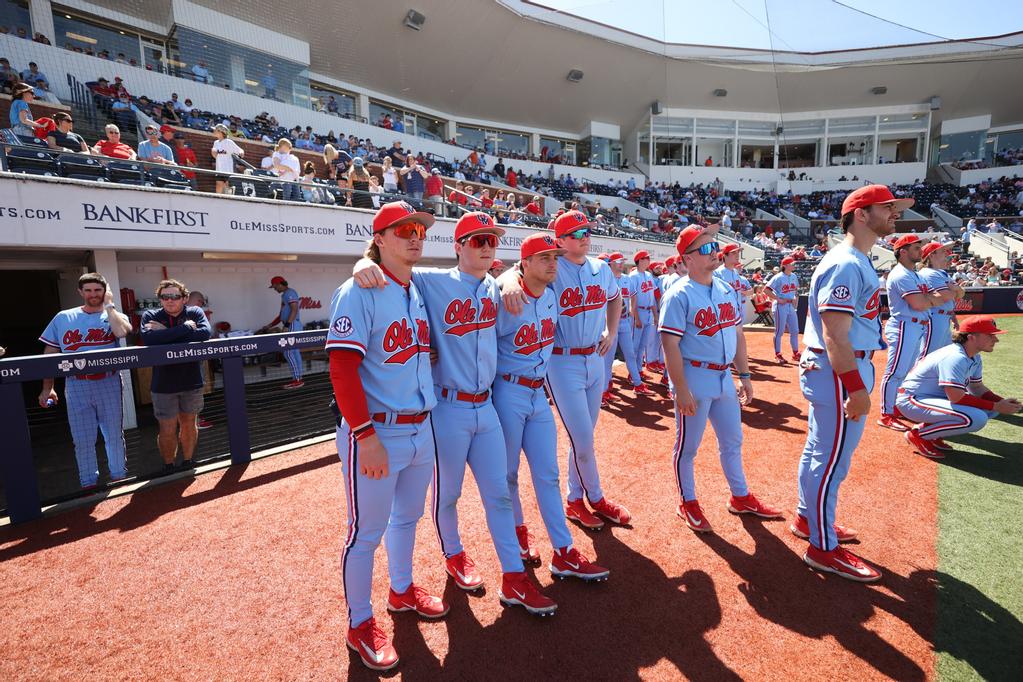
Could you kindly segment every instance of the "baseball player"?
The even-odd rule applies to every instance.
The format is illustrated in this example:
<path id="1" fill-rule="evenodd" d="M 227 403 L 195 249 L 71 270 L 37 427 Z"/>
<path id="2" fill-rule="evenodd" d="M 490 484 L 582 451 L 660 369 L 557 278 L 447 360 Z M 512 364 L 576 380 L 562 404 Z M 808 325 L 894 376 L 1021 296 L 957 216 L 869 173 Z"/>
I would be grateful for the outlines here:
<path id="1" fill-rule="evenodd" d="M 920 454 L 931 459 L 942 459 L 951 448 L 943 438 L 979 431 L 993 415 L 1018 413 L 1023 406 L 1017 398 L 1002 398 L 983 384 L 981 352 L 992 352 L 998 341 L 997 336 L 1004 333 L 989 315 L 964 318 L 952 342 L 929 354 L 913 367 L 899 389 L 896 404 L 903 416 L 919 424 L 905 432 L 906 441 Z"/>
<path id="2" fill-rule="evenodd" d="M 719 253 L 720 266 L 715 270 L 713 274 L 731 288 L 735 294 L 736 316 L 736 333 L 737 353 L 746 354 L 747 350 L 744 328 L 745 304 L 744 292 L 751 288 L 748 281 L 739 272 L 742 250 L 741 245 L 734 243 L 729 243 L 723 247 Z"/>
<path id="3" fill-rule="evenodd" d="M 888 349 L 886 369 L 880 383 L 881 401 L 880 417 L 877 422 L 882 427 L 904 432 L 908 427 L 899 421 L 894 414 L 896 393 L 908 372 L 921 356 L 921 348 L 927 335 L 930 322 L 930 309 L 953 299 L 953 294 L 950 289 L 940 292 L 931 292 L 914 269 L 921 258 L 921 240 L 917 234 L 905 234 L 894 243 L 894 251 L 897 262 L 887 279 L 887 287 L 890 316 L 884 328 L 884 336 Z"/>
<path id="4" fill-rule="evenodd" d="M 635 267 L 630 276 L 633 288 L 633 306 L 634 344 L 637 365 L 641 370 L 645 369 L 653 371 L 658 369 L 656 362 L 656 352 L 653 347 L 656 337 L 657 306 L 654 293 L 657 288 L 656 280 L 649 270 L 651 259 L 648 251 L 640 250 L 633 255 Z"/>
<path id="5" fill-rule="evenodd" d="M 853 452 L 859 443 L 870 408 L 870 394 L 874 381 L 872 354 L 883 347 L 879 323 L 880 282 L 869 256 L 877 238 L 893 233 L 896 218 L 913 203 L 913 199 L 896 199 L 885 185 L 869 185 L 851 192 L 843 202 L 841 223 L 846 240 L 828 251 L 816 268 L 811 279 L 804 339 L 806 346 L 800 362 L 800 387 L 809 404 L 807 440 L 799 462 L 799 501 L 796 520 L 789 529 L 796 535 L 810 540 L 803 559 L 810 566 L 854 581 L 871 582 L 881 579 L 881 573 L 838 544 L 855 539 L 855 531 L 835 524 L 838 489 L 848 473 Z"/>
<path id="6" fill-rule="evenodd" d="M 493 400 L 503 431 L 507 456 L 507 479 L 512 502 L 521 557 L 524 561 L 539 562 L 539 554 L 530 544 L 530 533 L 524 522 L 518 485 L 518 470 L 523 450 L 528 462 L 539 509 L 554 550 L 549 568 L 556 577 L 575 577 L 585 580 L 604 580 L 610 571 L 591 562 L 573 547 L 561 502 L 557 456 L 557 429 L 543 386 L 554 344 L 557 315 L 555 294 L 549 287 L 556 277 L 559 256 L 564 253 L 548 233 L 536 233 L 523 240 L 520 251 L 521 285 L 530 300 L 518 316 L 503 310 L 498 317 L 497 333 L 498 337 L 497 378 L 494 384 Z"/>
<path id="7" fill-rule="evenodd" d="M 799 362 L 799 350 L 797 309 L 797 300 L 799 285 L 798 276 L 793 274 L 795 259 L 786 256 L 781 262 L 781 271 L 773 276 L 767 283 L 765 291 L 772 300 L 772 311 L 775 322 L 774 344 L 775 358 L 780 364 L 784 364 L 785 360 L 781 352 L 781 341 L 784 334 L 788 330 L 793 362 Z"/>
<path id="8" fill-rule="evenodd" d="M 444 438 L 444 447 L 438 451 L 433 501 L 433 517 L 446 561 L 446 571 L 460 589 L 476 592 L 484 583 L 463 547 L 458 529 L 457 502 L 461 495 L 466 466 L 471 469 L 482 498 L 488 525 L 504 573 L 498 599 L 505 605 L 522 605 L 528 612 L 543 616 L 554 612 L 558 605 L 539 591 L 528 578 L 520 553 L 508 484 L 508 468 L 502 427 L 491 399 L 497 363 L 497 321 L 500 298 L 496 281 L 488 273 L 500 238 L 505 232 L 484 212 L 466 212 L 456 223 L 454 237 L 458 265 L 453 268 L 415 268 L 412 273 L 413 281 L 422 293 L 438 359 L 433 370 L 434 387 L 438 403 L 433 414 L 434 425 Z M 364 258 L 354 269 L 359 286 L 385 286 L 382 270 Z"/>
<path id="9" fill-rule="evenodd" d="M 281 295 L 281 304 L 278 316 L 266 326 L 262 328 L 260 332 L 281 323 L 285 331 L 291 332 L 303 330 L 300 318 L 300 299 L 296 291 L 289 287 L 287 280 L 280 276 L 276 276 L 271 279 L 270 287 Z M 291 390 L 303 387 L 301 352 L 297 349 L 282 351 L 291 369 L 293 380 L 283 385 L 282 389 Z"/>
<path id="10" fill-rule="evenodd" d="M 603 522 L 597 515 L 618 524 L 628 524 L 632 516 L 626 508 L 607 499 L 601 489 L 594 443 L 594 431 L 600 412 L 600 398 L 606 383 L 606 371 L 603 356 L 614 347 L 621 315 L 620 291 L 608 265 L 588 255 L 592 222 L 581 212 L 572 209 L 557 217 L 551 224 L 559 245 L 566 253 L 559 258 L 557 274 L 553 287 L 558 303 L 559 313 L 552 358 L 547 377 L 547 389 L 569 436 L 567 518 L 591 529 L 603 528 Z M 510 312 L 518 314 L 525 299 L 520 283 L 506 272 L 501 279 L 504 303 Z M 586 507 L 584 495 L 594 512 Z"/>
<path id="11" fill-rule="evenodd" d="M 962 299 L 965 294 L 964 290 L 955 283 L 945 270 L 948 260 L 950 244 L 943 244 L 939 242 L 930 242 L 921 248 L 921 258 L 923 266 L 917 273 L 928 291 L 942 293 L 951 289 L 953 298 L 930 309 L 930 323 L 927 327 L 921 348 L 921 356 L 926 355 L 938 349 L 948 345 L 952 342 L 952 328 L 959 329 L 955 313 L 955 301 Z"/>
<path id="12" fill-rule="evenodd" d="M 418 213 L 404 202 L 384 204 L 373 219 L 373 238 L 365 254 L 386 272 L 394 285 L 379 289 L 363 289 L 350 278 L 333 294 L 331 320 L 326 345 L 329 355 L 330 374 L 339 415 L 336 438 L 343 471 L 348 511 L 348 528 L 341 561 L 344 593 L 349 612 L 348 646 L 357 652 L 367 668 L 384 671 L 398 664 L 398 656 L 386 634 L 376 625 L 370 600 L 374 554 L 385 531 L 390 581 L 388 611 L 413 611 L 426 618 L 440 618 L 448 612 L 448 605 L 412 582 L 412 564 L 416 525 L 423 512 L 427 490 L 435 472 L 436 444 L 430 412 L 436 405 L 430 361 L 430 329 L 421 292 L 412 279 L 412 267 L 421 257 L 426 231 L 434 222 L 432 214 Z"/>
<path id="13" fill-rule="evenodd" d="M 679 273 L 679 270 L 682 265 L 681 258 L 673 256 L 667 259 L 666 263 L 667 271 L 662 277 L 662 295 L 666 293 L 674 283 L 685 275 Z"/>
<path id="14" fill-rule="evenodd" d="M 506 264 L 500 259 L 494 259 L 494 260 L 488 272 L 492 276 L 496 278 L 502 274 L 507 268 Z"/>
<path id="15" fill-rule="evenodd" d="M 125 445 L 122 428 L 122 384 L 119 372 L 100 372 L 92 374 L 68 376 L 65 386 L 68 417 L 82 489 L 91 489 L 97 487 L 99 474 L 96 456 L 97 426 L 102 433 L 111 480 L 116 481 L 127 477 Z M 76 353 L 91 350 L 120 347 L 117 341 L 131 332 L 131 324 L 127 316 L 117 311 L 105 278 L 97 273 L 89 273 L 79 277 L 78 290 L 84 305 L 60 311 L 48 324 L 39 339 L 45 346 L 44 353 Z M 58 401 L 52 377 L 43 380 L 38 402 L 41 407 L 50 407 Z"/>
<path id="16" fill-rule="evenodd" d="M 712 424 L 718 441 L 721 462 L 731 493 L 727 509 L 734 514 L 752 514 L 764 518 L 781 518 L 781 510 L 762 503 L 749 491 L 742 465 L 742 435 L 740 403 L 747 404 L 752 398 L 753 392 L 745 346 L 737 342 L 736 327 L 739 323 L 735 290 L 713 275 L 719 263 L 716 231 L 694 226 L 682 229 L 676 243 L 679 254 L 685 261 L 689 276 L 671 288 L 664 300 L 659 325 L 668 373 L 674 389 L 677 431 L 673 462 L 680 499 L 677 513 L 694 532 L 713 532 L 698 501 L 695 489 L 694 461 L 708 421 Z M 740 385 L 737 391 L 730 372 L 733 362 L 738 371 Z"/>
<path id="17" fill-rule="evenodd" d="M 609 256 L 607 261 L 620 291 L 623 302 L 621 308 L 621 317 L 617 335 L 617 348 L 621 353 L 626 365 L 633 391 L 638 394 L 649 394 L 653 392 L 643 383 L 634 350 L 634 339 L 632 321 L 632 281 L 631 277 L 624 275 L 625 257 L 621 252 L 612 252 Z M 604 356 L 607 380 L 605 398 L 610 401 L 613 385 L 612 363 L 616 354 L 612 349 Z"/>

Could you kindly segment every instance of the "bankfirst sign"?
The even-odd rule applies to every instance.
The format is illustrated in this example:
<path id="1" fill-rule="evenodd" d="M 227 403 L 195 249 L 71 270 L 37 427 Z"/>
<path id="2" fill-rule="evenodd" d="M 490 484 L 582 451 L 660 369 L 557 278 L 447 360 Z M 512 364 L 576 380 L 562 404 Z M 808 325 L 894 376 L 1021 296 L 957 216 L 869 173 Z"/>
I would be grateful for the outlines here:
<path id="1" fill-rule="evenodd" d="M 117 249 L 136 248 L 181 251 L 228 251 L 250 253 L 272 253 L 361 256 L 371 233 L 373 211 L 207 194 L 53 179 L 28 179 L 7 175 L 0 177 L 0 246 L 47 248 Z M 674 244 L 599 237 L 592 238 L 591 253 L 618 251 L 629 254 L 642 247 L 658 261 L 675 254 Z M 428 232 L 423 254 L 427 258 L 453 258 L 454 220 L 441 219 Z M 505 260 L 517 260 L 522 240 L 536 230 L 532 228 L 507 227 L 496 256 Z"/>

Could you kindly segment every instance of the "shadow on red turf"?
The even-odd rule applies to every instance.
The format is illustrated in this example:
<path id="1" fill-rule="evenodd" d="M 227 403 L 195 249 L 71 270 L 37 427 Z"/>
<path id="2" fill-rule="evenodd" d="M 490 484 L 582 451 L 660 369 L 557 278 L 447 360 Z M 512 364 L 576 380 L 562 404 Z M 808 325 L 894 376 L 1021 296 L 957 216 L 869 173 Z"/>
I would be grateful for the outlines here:
<path id="1" fill-rule="evenodd" d="M 242 480 L 248 465 L 235 465 L 222 470 L 217 484 L 208 490 L 185 496 L 185 492 L 193 482 L 192 478 L 179 479 L 133 493 L 124 507 L 106 519 L 96 519 L 91 513 L 105 498 L 99 498 L 88 504 L 73 510 L 27 523 L 9 526 L 0 531 L 0 541 L 10 545 L 0 549 L 0 562 L 76 541 L 110 531 L 126 532 L 147 525 L 169 512 L 188 508 L 336 463 L 336 454 L 323 457 Z"/>

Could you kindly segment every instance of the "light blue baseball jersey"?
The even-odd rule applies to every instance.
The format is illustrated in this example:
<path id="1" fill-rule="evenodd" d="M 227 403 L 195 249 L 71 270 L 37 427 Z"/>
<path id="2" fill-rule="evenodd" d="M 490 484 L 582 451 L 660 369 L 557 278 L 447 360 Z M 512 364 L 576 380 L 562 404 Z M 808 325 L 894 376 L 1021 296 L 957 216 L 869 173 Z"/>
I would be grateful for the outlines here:
<path id="1" fill-rule="evenodd" d="M 684 360 L 727 365 L 733 361 L 736 350 L 736 329 L 739 319 L 734 290 L 718 278 L 712 278 L 711 286 L 700 284 L 686 277 L 670 289 L 662 303 L 660 314 L 659 331 L 680 337 L 679 346 Z"/>
<path id="2" fill-rule="evenodd" d="M 545 288 L 539 296 L 533 296 L 526 290 L 528 298 L 520 315 L 513 315 L 505 309 L 499 314 L 497 325 L 497 373 L 533 379 L 546 377 L 548 363 L 552 353 L 557 323 L 557 312 L 555 294 L 550 288 Z"/>
<path id="3" fill-rule="evenodd" d="M 82 307 L 77 307 L 58 312 L 44 330 L 39 340 L 48 346 L 60 349 L 61 352 L 69 353 L 120 347 L 109 323 L 108 313 L 105 309 L 100 312 L 90 313 L 84 311 Z"/>
<path id="4" fill-rule="evenodd" d="M 951 279 L 946 271 L 932 268 L 923 268 L 918 272 L 918 276 L 928 292 L 942 292 L 948 290 Z M 955 306 L 955 299 L 946 302 L 938 306 L 933 307 L 929 310 L 931 317 L 949 316 L 954 312 Z"/>
<path id="5" fill-rule="evenodd" d="M 742 289 L 742 278 L 737 272 L 722 265 L 713 272 L 714 276 L 720 279 L 734 291 L 738 308 L 741 310 L 743 302 Z"/>
<path id="6" fill-rule="evenodd" d="M 918 312 L 912 309 L 906 300 L 909 295 L 915 294 L 926 293 L 926 287 L 918 274 L 900 264 L 896 264 L 892 269 L 887 279 L 887 286 L 888 300 L 891 318 L 897 321 L 902 321 L 914 317 L 919 319 L 928 317 L 928 311 Z"/>
<path id="7" fill-rule="evenodd" d="M 633 294 L 633 286 L 631 277 L 626 275 L 616 276 L 615 281 L 619 288 L 622 299 L 622 307 L 621 318 L 624 319 L 631 317 L 631 302 Z"/>
<path id="8" fill-rule="evenodd" d="M 553 287 L 558 303 L 559 314 L 554 345 L 558 347 L 580 348 L 594 346 L 598 343 L 606 328 L 606 304 L 620 297 L 620 290 L 608 265 L 604 261 L 587 256 L 583 264 L 577 264 L 562 256 L 558 260 L 557 275 Z"/>
<path id="9" fill-rule="evenodd" d="M 799 281 L 798 276 L 794 274 L 787 275 L 782 272 L 778 272 L 768 281 L 767 286 L 781 299 L 792 299 L 793 301 L 798 297 Z M 776 301 L 776 305 L 785 305 Z"/>
<path id="10" fill-rule="evenodd" d="M 809 307 L 807 323 L 804 332 L 804 341 L 808 347 L 826 349 L 820 312 L 837 311 L 853 314 L 849 337 L 853 350 L 869 351 L 878 350 L 885 347 L 881 334 L 879 316 L 880 282 L 868 256 L 844 242 L 831 249 L 817 266 L 811 279 L 809 294 Z"/>
<path id="11" fill-rule="evenodd" d="M 481 281 L 455 267 L 446 269 L 434 268 L 414 268 L 413 281 L 423 294 L 438 359 L 433 368 L 435 386 L 471 393 L 481 393 L 490 389 L 496 374 L 497 348 L 497 331 L 496 326 L 500 304 L 500 294 L 496 280 L 487 273 Z"/>
<path id="12" fill-rule="evenodd" d="M 683 278 L 683 276 L 674 272 L 664 276 L 662 295 L 667 293 L 671 286 Z"/>
<path id="13" fill-rule="evenodd" d="M 394 281 L 382 289 L 357 287 L 353 279 L 349 279 L 336 290 L 331 301 L 331 323 L 326 342 L 326 350 L 348 349 L 360 353 L 364 359 L 358 370 L 365 391 L 369 413 L 388 412 L 415 413 L 433 409 L 436 403 L 430 359 L 430 326 L 423 297 L 414 282 L 406 288 Z"/>
<path id="14" fill-rule="evenodd" d="M 630 275 L 633 287 L 633 293 L 636 303 L 639 307 L 651 307 L 655 305 L 655 301 L 654 292 L 658 287 L 654 277 L 649 270 L 642 272 L 637 270 Z"/>
<path id="15" fill-rule="evenodd" d="M 300 315 L 301 303 L 300 298 L 295 290 L 291 288 L 287 288 L 281 295 L 280 321 L 286 324 L 290 313 L 289 306 L 291 302 L 295 302 L 297 307 L 296 316 L 293 322 L 300 323 Z"/>
<path id="16" fill-rule="evenodd" d="M 982 361 L 979 353 L 972 358 L 967 355 L 962 345 L 956 342 L 932 352 L 915 365 L 903 382 L 902 387 L 906 393 L 918 398 L 947 398 L 944 387 L 953 387 L 968 391 L 969 384 L 982 381 Z"/>

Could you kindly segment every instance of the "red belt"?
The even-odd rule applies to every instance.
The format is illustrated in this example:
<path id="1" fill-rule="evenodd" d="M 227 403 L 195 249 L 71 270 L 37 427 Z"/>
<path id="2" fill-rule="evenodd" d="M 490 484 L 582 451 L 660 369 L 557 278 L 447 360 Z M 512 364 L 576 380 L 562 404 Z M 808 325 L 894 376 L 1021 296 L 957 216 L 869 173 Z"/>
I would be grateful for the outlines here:
<path id="1" fill-rule="evenodd" d="M 639 309 L 644 310 L 655 310 L 655 306 L 638 306 Z"/>
<path id="2" fill-rule="evenodd" d="M 719 371 L 724 371 L 730 369 L 731 365 L 729 364 L 721 364 L 709 363 L 691 360 L 689 364 L 694 367 L 703 368 Z"/>
<path id="3" fill-rule="evenodd" d="M 858 359 L 872 358 L 873 351 L 863 351 L 859 350 L 854 352 L 854 356 Z M 807 349 L 817 354 L 821 354 L 825 352 L 824 349 L 810 347 Z"/>
<path id="4" fill-rule="evenodd" d="M 478 394 L 468 393 L 459 391 L 455 391 L 451 389 L 443 388 L 441 392 L 442 397 L 446 398 L 454 392 L 455 400 L 472 403 L 481 403 L 486 401 L 490 394 L 489 390 Z"/>
<path id="5" fill-rule="evenodd" d="M 501 376 L 505 380 L 518 385 L 533 389 L 538 389 L 544 385 L 544 379 L 531 379 L 524 377 L 514 377 L 508 373 Z"/>
<path id="6" fill-rule="evenodd" d="M 929 318 L 920 318 L 912 317 L 908 320 L 915 323 L 925 324 L 929 324 Z"/>
<path id="7" fill-rule="evenodd" d="M 554 355 L 582 355 L 584 356 L 593 354 L 596 350 L 596 346 L 589 346 L 591 347 L 577 348 L 572 348 L 554 347 L 552 351 Z"/>
<path id="8" fill-rule="evenodd" d="M 414 414 L 397 414 L 391 423 L 396 424 L 421 424 L 429 415 L 428 411 L 423 412 Z M 383 423 L 388 423 L 388 413 L 375 413 L 371 415 L 371 419 L 376 422 Z"/>
<path id="9" fill-rule="evenodd" d="M 101 373 L 80 375 L 73 375 L 72 378 L 84 380 L 88 380 L 92 381 L 101 380 L 105 379 L 113 375 L 113 372 L 105 372 Z"/>

